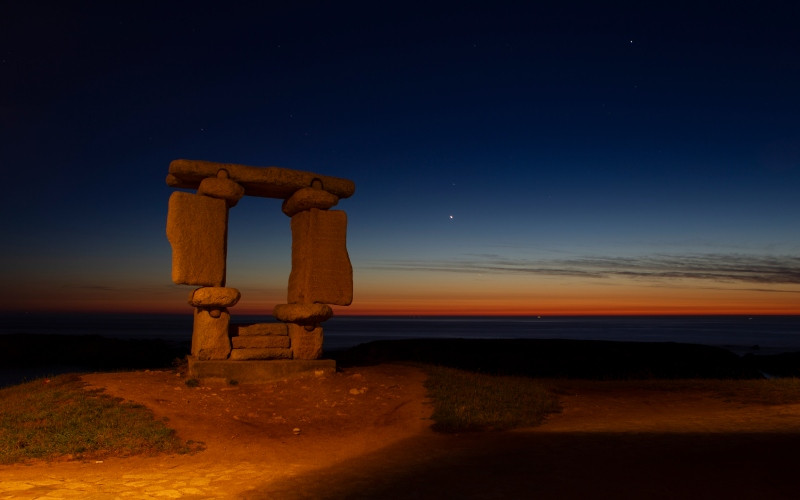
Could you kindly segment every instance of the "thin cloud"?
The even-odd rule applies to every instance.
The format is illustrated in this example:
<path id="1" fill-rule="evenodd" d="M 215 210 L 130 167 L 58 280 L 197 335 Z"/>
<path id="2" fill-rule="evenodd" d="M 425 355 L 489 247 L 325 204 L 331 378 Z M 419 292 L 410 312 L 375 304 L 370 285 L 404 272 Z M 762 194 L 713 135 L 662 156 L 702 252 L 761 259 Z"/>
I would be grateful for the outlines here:
<path id="1" fill-rule="evenodd" d="M 643 280 L 672 280 L 689 279 L 731 283 L 776 284 L 800 284 L 800 258 L 789 256 L 760 256 L 733 254 L 704 254 L 682 256 L 660 255 L 637 257 L 588 257 L 569 259 L 537 260 L 511 259 L 494 255 L 470 256 L 473 258 L 448 261 L 431 261 L 397 260 L 378 263 L 367 268 L 382 270 L 467 273 L 528 274 L 546 276 L 573 277 L 604 279 L 618 277 Z"/>

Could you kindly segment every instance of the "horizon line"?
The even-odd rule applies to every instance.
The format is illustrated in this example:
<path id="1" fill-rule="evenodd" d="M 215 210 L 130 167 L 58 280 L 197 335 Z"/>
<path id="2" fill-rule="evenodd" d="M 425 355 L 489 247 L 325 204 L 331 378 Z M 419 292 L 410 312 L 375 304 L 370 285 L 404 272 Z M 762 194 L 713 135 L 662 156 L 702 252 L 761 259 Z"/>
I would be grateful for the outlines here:
<path id="1" fill-rule="evenodd" d="M 725 311 L 675 311 L 621 312 L 617 311 L 611 312 L 582 311 L 576 312 L 561 311 L 548 313 L 482 313 L 478 312 L 470 313 L 448 312 L 397 312 L 387 311 L 378 313 L 348 312 L 337 312 L 329 319 L 352 317 L 474 317 L 523 317 L 527 318 L 568 317 L 645 317 L 668 316 L 736 316 L 742 317 L 753 316 L 800 316 L 800 312 L 770 311 L 735 312 Z M 64 310 L 53 309 L 49 310 L 0 310 L 0 315 L 9 314 L 17 315 L 60 314 L 120 315 L 124 314 L 137 315 L 147 315 L 192 316 L 192 311 L 142 310 Z M 271 313 L 249 311 L 249 310 L 231 312 L 231 319 L 240 316 L 263 316 L 270 319 L 275 319 Z"/>

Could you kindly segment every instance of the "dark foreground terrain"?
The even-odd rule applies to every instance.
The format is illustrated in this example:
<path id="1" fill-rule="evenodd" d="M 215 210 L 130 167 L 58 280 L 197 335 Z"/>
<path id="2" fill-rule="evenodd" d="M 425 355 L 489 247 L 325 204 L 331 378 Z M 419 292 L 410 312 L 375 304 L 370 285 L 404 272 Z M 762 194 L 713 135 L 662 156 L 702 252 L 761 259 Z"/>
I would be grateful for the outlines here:
<path id="1" fill-rule="evenodd" d="M 535 498 L 540 499 L 622 499 L 797 498 L 797 451 L 800 446 L 800 406 L 796 399 L 768 404 L 741 394 L 749 387 L 783 381 L 748 380 L 604 381 L 561 379 L 547 381 L 558 396 L 561 409 L 540 426 L 518 430 L 441 434 L 431 430 L 432 405 L 425 387 L 426 370 L 403 363 L 345 367 L 337 373 L 307 376 L 265 384 L 237 384 L 212 380 L 191 388 L 178 370 L 150 370 L 82 375 L 88 389 L 144 406 L 173 429 L 182 441 L 202 444 L 202 451 L 182 455 L 116 456 L 0 466 L 0 498 L 142 498 L 417 499 L 440 498 L 479 499 Z"/>
<path id="2" fill-rule="evenodd" d="M 190 350 L 189 342 L 171 342 L 159 339 L 144 339 L 140 340 L 116 339 L 93 335 L 9 334 L 0 336 L 0 387 L 17 383 L 39 377 L 71 372 L 111 371 L 137 369 L 166 368 L 183 359 Z"/>
<path id="3" fill-rule="evenodd" d="M 626 342 L 548 339 L 543 340 L 513 339 L 412 339 L 406 340 L 378 341 L 362 344 L 333 356 L 343 365 L 364 365 L 400 361 L 422 362 L 493 374 L 601 380 L 630 379 L 722 378 L 729 379 L 749 379 L 770 376 L 800 376 L 800 352 L 762 356 L 750 354 L 741 357 L 723 348 L 694 344 L 666 342 Z"/>
<path id="4" fill-rule="evenodd" d="M 725 349 L 695 344 L 566 340 L 488 339 L 434 339 L 372 341 L 343 351 L 328 352 L 325 356 L 335 358 L 341 366 L 361 366 L 400 361 L 421 362 L 495 374 L 603 380 L 620 379 L 727 378 L 740 379 L 761 378 L 765 376 L 800 376 L 800 353 L 739 356 Z M 17 383 L 27 379 L 67 372 L 84 372 L 168 368 L 182 361 L 190 349 L 189 342 L 174 342 L 158 339 L 115 339 L 94 335 L 34 335 L 12 334 L 0 336 L 0 386 Z"/>

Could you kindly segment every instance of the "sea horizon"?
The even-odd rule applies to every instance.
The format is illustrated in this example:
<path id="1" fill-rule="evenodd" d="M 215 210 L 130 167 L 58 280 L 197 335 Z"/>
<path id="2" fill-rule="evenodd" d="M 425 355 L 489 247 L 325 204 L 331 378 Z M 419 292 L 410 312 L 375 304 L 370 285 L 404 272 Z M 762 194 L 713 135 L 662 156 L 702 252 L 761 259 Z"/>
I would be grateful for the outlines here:
<path id="1" fill-rule="evenodd" d="M 741 355 L 750 352 L 773 354 L 784 352 L 800 352 L 800 315 L 565 315 L 561 316 L 531 315 L 351 315 L 339 314 L 322 324 L 325 334 L 325 349 L 330 350 L 345 349 L 368 341 L 415 338 L 517 338 L 627 341 L 642 342 L 672 342 L 693 343 L 723 347 Z M 98 335 L 113 338 L 140 339 L 161 339 L 171 341 L 186 341 L 191 339 L 193 315 L 184 313 L 0 312 L 0 335 L 17 334 Z M 244 324 L 277 321 L 269 314 L 235 314 L 231 316 L 231 324 Z"/>

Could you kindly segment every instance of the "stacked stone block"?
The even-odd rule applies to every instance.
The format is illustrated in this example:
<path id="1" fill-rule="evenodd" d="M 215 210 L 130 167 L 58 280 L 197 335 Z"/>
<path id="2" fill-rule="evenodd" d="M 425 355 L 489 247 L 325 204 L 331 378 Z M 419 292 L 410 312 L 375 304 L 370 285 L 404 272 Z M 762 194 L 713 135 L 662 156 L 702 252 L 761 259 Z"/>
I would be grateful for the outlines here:
<path id="1" fill-rule="evenodd" d="M 257 167 L 188 160 L 176 160 L 171 163 L 167 184 L 178 188 L 197 188 L 197 193 L 176 192 L 170 197 L 167 224 L 167 235 L 173 249 L 172 279 L 175 283 L 202 286 L 192 292 L 188 301 L 195 309 L 191 353 L 197 360 L 317 359 L 322 355 L 322 323 L 334 314 L 329 304 L 348 305 L 352 302 L 352 268 L 346 248 L 347 215 L 342 211 L 328 210 L 340 200 L 353 194 L 354 186 L 351 181 L 299 171 L 272 167 Z M 291 218 L 292 244 L 292 268 L 289 280 L 287 303 L 276 306 L 272 314 L 283 323 L 231 326 L 228 308 L 239 302 L 239 290 L 225 287 L 228 212 L 244 195 L 283 198 L 282 211 Z"/>
<path id="2" fill-rule="evenodd" d="M 230 360 L 292 359 L 291 343 L 286 323 L 263 323 L 249 325 L 232 325 L 231 332 L 232 350 L 230 356 Z"/>

